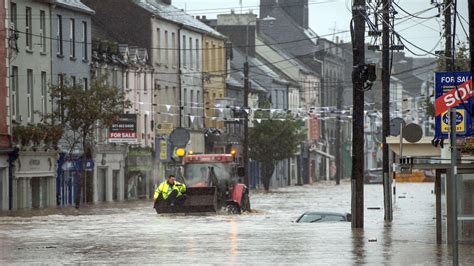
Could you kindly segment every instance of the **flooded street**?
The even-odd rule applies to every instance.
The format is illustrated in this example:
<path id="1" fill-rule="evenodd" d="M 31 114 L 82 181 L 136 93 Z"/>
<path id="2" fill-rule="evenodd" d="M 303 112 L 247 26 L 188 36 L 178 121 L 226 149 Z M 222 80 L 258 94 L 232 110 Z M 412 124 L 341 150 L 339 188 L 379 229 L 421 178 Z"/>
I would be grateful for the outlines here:
<path id="1" fill-rule="evenodd" d="M 0 264 L 25 263 L 115 263 L 138 264 L 148 263 L 171 264 L 389 264 L 406 264 L 445 265 L 451 263 L 450 250 L 447 245 L 436 245 L 433 184 L 397 184 L 397 193 L 406 197 L 397 199 L 394 208 L 394 223 L 386 225 L 383 220 L 383 210 L 382 185 L 365 185 L 365 229 L 352 231 L 350 223 L 317 223 L 303 224 L 291 223 L 304 211 L 312 210 L 350 212 L 350 183 L 346 181 L 339 186 L 327 183 L 320 183 L 310 186 L 283 188 L 269 193 L 253 192 L 251 197 L 253 213 L 241 215 L 190 216 L 176 215 L 157 216 L 150 201 L 140 201 L 89 207 L 80 209 L 50 210 L 33 213 L 43 215 L 31 217 L 30 213 L 15 213 L 14 216 L 0 216 Z M 460 247 L 460 262 L 466 265 L 474 263 L 474 249 L 472 245 Z M 381 209 L 366 209 L 379 206 Z"/>

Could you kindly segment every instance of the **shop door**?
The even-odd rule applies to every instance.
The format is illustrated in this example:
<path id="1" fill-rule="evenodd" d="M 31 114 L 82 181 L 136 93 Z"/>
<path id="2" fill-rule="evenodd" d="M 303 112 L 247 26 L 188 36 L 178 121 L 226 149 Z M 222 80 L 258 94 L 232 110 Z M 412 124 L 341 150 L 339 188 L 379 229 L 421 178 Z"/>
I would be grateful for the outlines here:
<path id="1" fill-rule="evenodd" d="M 101 202 L 105 202 L 106 200 L 106 192 L 107 190 L 106 183 L 107 169 L 105 168 L 99 168 L 98 170 L 97 179 L 97 183 L 98 201 Z"/>
<path id="2" fill-rule="evenodd" d="M 8 201 L 7 193 L 8 189 L 7 177 L 5 168 L 0 168 L 0 210 L 5 210 L 9 207 L 6 205 Z"/>
<path id="3" fill-rule="evenodd" d="M 40 208 L 41 206 L 41 182 L 40 178 L 31 178 L 30 184 L 31 186 L 32 196 L 31 201 L 32 199 L 32 208 Z"/>
<path id="4" fill-rule="evenodd" d="M 117 201 L 118 199 L 118 191 L 119 187 L 118 185 L 120 170 L 113 170 L 113 180 L 112 184 L 113 194 L 113 201 Z"/>

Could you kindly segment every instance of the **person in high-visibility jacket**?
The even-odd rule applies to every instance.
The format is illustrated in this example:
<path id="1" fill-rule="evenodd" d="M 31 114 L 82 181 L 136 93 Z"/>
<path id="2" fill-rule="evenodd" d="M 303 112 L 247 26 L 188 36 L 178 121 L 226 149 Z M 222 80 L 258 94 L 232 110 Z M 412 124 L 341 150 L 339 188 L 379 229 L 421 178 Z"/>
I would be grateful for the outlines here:
<path id="1" fill-rule="evenodd" d="M 163 182 L 159 185 L 155 191 L 154 196 L 155 206 L 159 200 L 163 200 L 170 206 L 183 205 L 186 198 L 184 194 L 186 190 L 186 185 L 182 183 L 176 181 L 175 175 L 169 175 L 167 180 Z"/>

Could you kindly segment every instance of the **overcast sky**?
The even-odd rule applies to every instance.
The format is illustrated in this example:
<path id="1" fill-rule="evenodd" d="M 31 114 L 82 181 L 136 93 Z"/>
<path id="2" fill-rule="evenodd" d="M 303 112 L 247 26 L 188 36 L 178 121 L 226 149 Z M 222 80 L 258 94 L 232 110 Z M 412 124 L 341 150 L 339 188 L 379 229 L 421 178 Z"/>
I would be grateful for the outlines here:
<path id="1" fill-rule="evenodd" d="M 441 18 L 430 18 L 438 13 L 438 9 L 433 7 L 430 0 L 396 0 L 395 2 L 402 8 L 411 13 L 418 13 L 419 17 L 428 19 L 407 18 L 407 14 L 395 6 L 396 10 L 399 12 L 397 16 L 399 19 L 395 28 L 397 32 L 409 41 L 425 50 L 430 51 L 440 50 L 444 44 L 440 39 L 440 35 L 442 24 Z M 309 11 L 310 27 L 319 35 L 327 36 L 328 39 L 333 39 L 332 33 L 348 30 L 350 21 L 352 16 L 350 10 L 351 0 L 309 0 Z M 173 5 L 186 10 L 191 15 L 206 15 L 210 18 L 215 18 L 217 14 L 224 13 L 229 13 L 232 8 L 237 12 L 241 10 L 239 0 L 173 0 Z M 466 35 L 461 26 L 461 22 L 467 32 L 469 29 L 467 21 L 468 17 L 467 4 L 469 0 L 459 0 L 458 7 L 461 16 L 457 23 L 457 36 L 459 39 L 466 40 Z M 258 15 L 258 6 L 261 0 L 242 0 L 242 8 L 243 12 L 247 12 L 251 10 Z M 422 55 L 427 53 L 418 49 L 412 45 L 406 43 L 407 47 L 416 53 Z M 349 33 L 344 33 L 336 35 L 348 42 L 350 38 Z"/>

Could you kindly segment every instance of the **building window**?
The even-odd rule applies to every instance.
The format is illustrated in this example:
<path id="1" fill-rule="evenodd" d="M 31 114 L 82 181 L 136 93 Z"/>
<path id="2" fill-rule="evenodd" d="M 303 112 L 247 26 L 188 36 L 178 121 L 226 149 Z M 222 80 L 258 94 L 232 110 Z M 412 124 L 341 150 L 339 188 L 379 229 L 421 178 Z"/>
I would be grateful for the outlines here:
<path id="1" fill-rule="evenodd" d="M 85 21 L 82 22 L 83 30 L 83 60 L 88 60 L 88 43 L 87 45 L 88 39 L 88 35 L 87 22 Z"/>
<path id="2" fill-rule="evenodd" d="M 64 122 L 64 116 L 63 99 L 63 95 L 64 94 L 60 93 L 59 98 L 58 109 L 60 116 L 61 122 Z M 62 74 L 58 74 L 58 84 L 61 90 L 63 89 L 64 83 L 64 75 Z"/>
<path id="3" fill-rule="evenodd" d="M 190 90 L 190 104 L 191 108 L 190 113 L 193 114 L 194 114 L 194 108 L 195 104 L 194 97 L 194 91 L 192 90 Z"/>
<path id="4" fill-rule="evenodd" d="M 70 56 L 71 58 L 75 58 L 76 56 L 76 47 L 75 28 L 75 19 L 70 19 L 70 34 L 69 38 L 70 44 Z"/>
<path id="5" fill-rule="evenodd" d="M 124 84 L 126 89 L 130 88 L 129 87 L 129 72 L 125 72 L 124 75 L 124 83 L 126 84 Z"/>
<path id="6" fill-rule="evenodd" d="M 182 39 L 183 39 L 182 50 L 182 56 L 183 66 L 186 67 L 187 63 L 186 57 L 187 53 L 186 36 L 184 35 Z"/>
<path id="7" fill-rule="evenodd" d="M 145 144 L 147 147 L 148 143 L 148 116 L 146 113 L 144 116 L 144 132 Z"/>
<path id="8" fill-rule="evenodd" d="M 143 91 L 146 92 L 147 90 L 148 83 L 147 80 L 147 74 L 148 73 L 144 72 L 144 84 Z"/>
<path id="9" fill-rule="evenodd" d="M 11 87 L 11 108 L 12 116 L 16 117 L 19 113 L 19 88 L 18 71 L 18 67 L 14 66 L 12 68 Z"/>
<path id="10" fill-rule="evenodd" d="M 212 53 L 211 60 L 211 64 L 212 68 L 210 68 L 214 71 L 218 70 L 217 69 L 217 48 L 215 43 L 212 44 L 212 48 L 211 55 Z"/>
<path id="11" fill-rule="evenodd" d="M 198 39 L 196 39 L 196 46 L 195 44 L 196 52 L 196 69 L 200 69 L 200 44 Z"/>
<path id="12" fill-rule="evenodd" d="M 11 28 L 15 30 L 17 29 L 17 7 L 16 3 L 10 2 L 10 16 Z"/>
<path id="13" fill-rule="evenodd" d="M 27 115 L 30 122 L 34 122 L 33 119 L 34 103 L 33 94 L 34 96 L 33 87 L 33 71 L 32 69 L 28 69 L 27 72 Z"/>
<path id="14" fill-rule="evenodd" d="M 117 87 L 118 85 L 118 74 L 116 69 L 113 69 L 112 74 L 112 83 L 113 87 Z"/>
<path id="15" fill-rule="evenodd" d="M 205 45 L 205 60 L 206 68 L 205 70 L 209 72 L 212 71 L 210 64 L 210 54 L 211 56 L 210 46 L 209 42 L 206 42 Z"/>
<path id="16" fill-rule="evenodd" d="M 41 51 L 44 53 L 46 53 L 46 18 L 45 11 L 41 10 L 40 13 L 40 39 Z"/>
<path id="17" fill-rule="evenodd" d="M 193 49 L 193 45 L 192 38 L 189 38 L 189 53 L 190 57 L 189 55 L 190 61 L 190 68 L 192 69 L 194 66 Z"/>
<path id="18" fill-rule="evenodd" d="M 183 92 L 183 98 L 180 104 L 183 109 L 183 111 L 187 114 L 186 110 L 187 104 L 187 89 L 185 88 Z M 189 122 L 189 119 L 185 119 L 185 121 Z M 189 124 L 187 123 L 184 125 L 186 126 Z"/>
<path id="19" fill-rule="evenodd" d="M 176 66 L 176 55 L 178 51 L 177 52 L 176 45 L 176 36 L 174 35 L 176 35 L 173 31 L 172 36 L 172 41 L 171 39 L 172 43 L 172 63 L 175 68 Z"/>
<path id="20" fill-rule="evenodd" d="M 85 90 L 87 91 L 89 89 L 88 86 L 89 86 L 88 82 L 88 78 L 83 78 L 83 85 Z"/>
<path id="21" fill-rule="evenodd" d="M 26 41 L 26 45 L 27 49 L 32 50 L 32 24 L 31 9 L 30 7 L 26 7 L 26 18 L 25 27 Z"/>
<path id="22" fill-rule="evenodd" d="M 57 15 L 57 37 L 56 35 L 57 41 L 57 54 L 59 55 L 63 55 L 63 36 L 62 21 L 62 17 L 61 15 Z"/>
<path id="23" fill-rule="evenodd" d="M 71 82 L 73 87 L 75 87 L 77 83 L 76 82 L 76 77 L 75 76 L 71 76 Z"/>
<path id="24" fill-rule="evenodd" d="M 165 66 L 168 66 L 169 62 L 169 42 L 168 31 L 165 30 L 164 35 L 164 44 L 165 60 Z"/>
<path id="25" fill-rule="evenodd" d="M 45 72 L 41 72 L 41 101 L 42 113 L 45 114 L 46 114 L 47 108 L 47 73 Z"/>
<path id="26" fill-rule="evenodd" d="M 157 36 L 157 63 L 160 64 L 162 60 L 161 55 L 162 52 L 161 47 L 162 47 L 161 44 L 161 35 L 160 28 L 157 28 L 156 32 Z"/>

